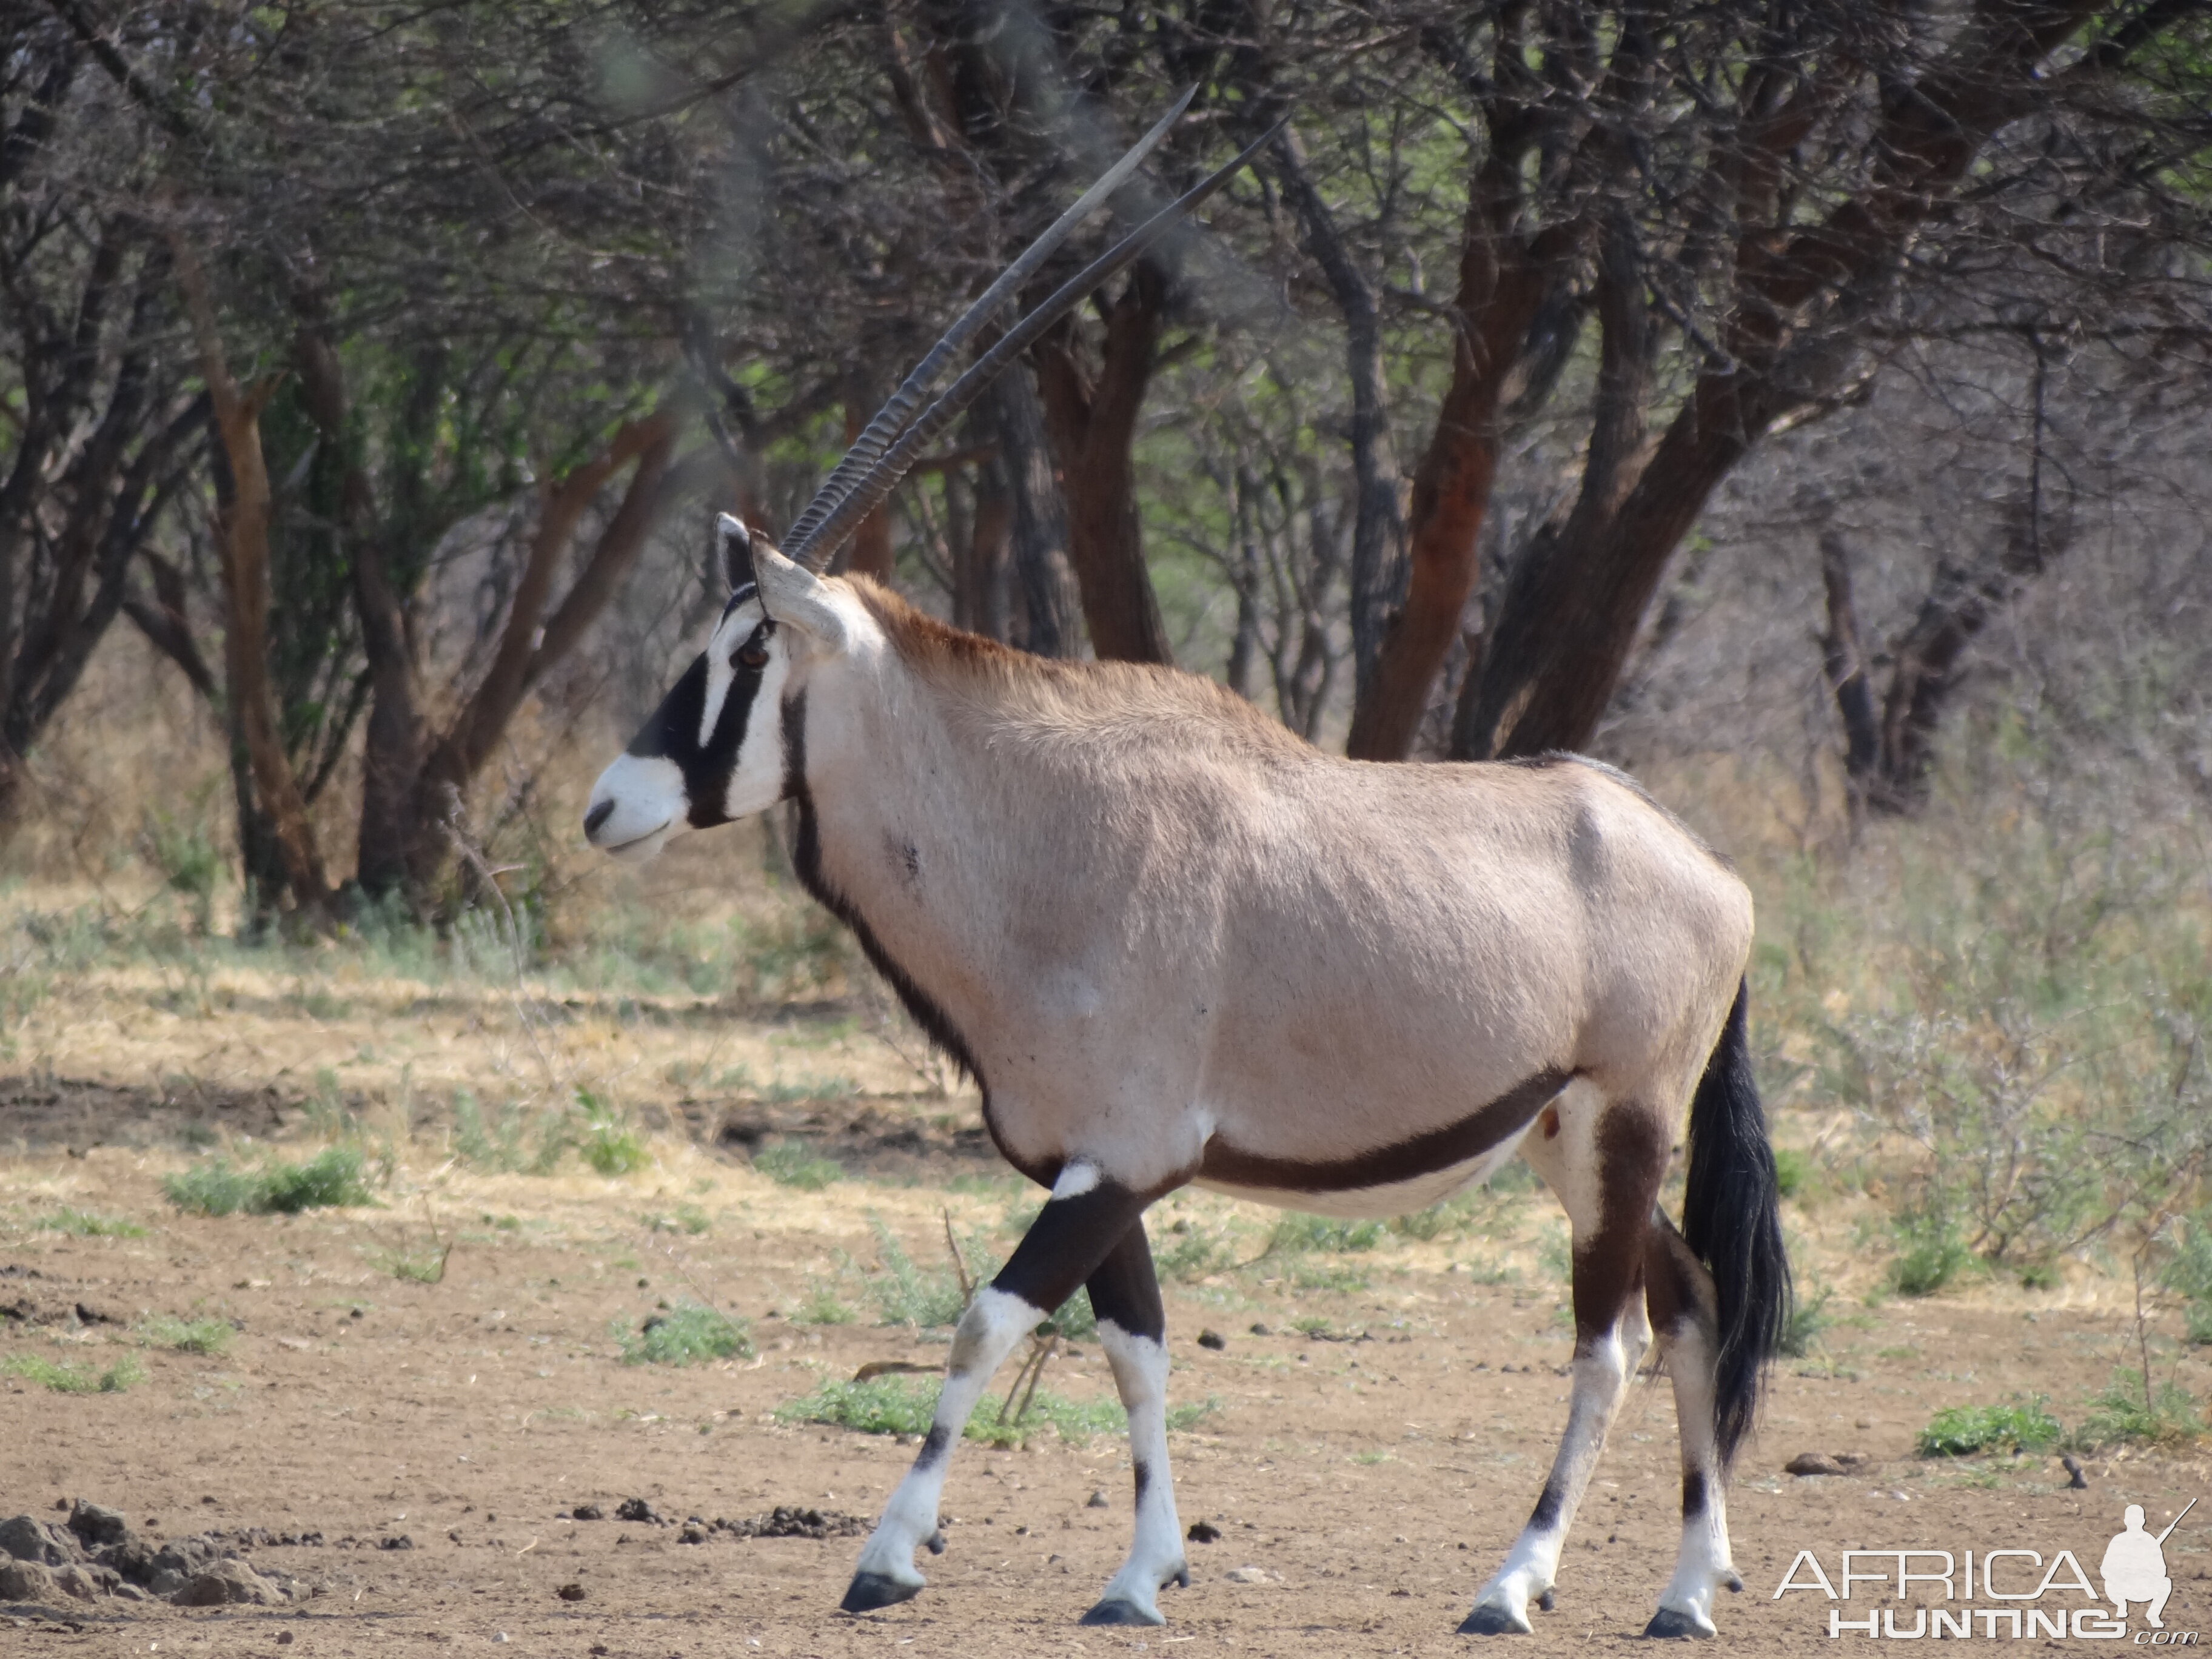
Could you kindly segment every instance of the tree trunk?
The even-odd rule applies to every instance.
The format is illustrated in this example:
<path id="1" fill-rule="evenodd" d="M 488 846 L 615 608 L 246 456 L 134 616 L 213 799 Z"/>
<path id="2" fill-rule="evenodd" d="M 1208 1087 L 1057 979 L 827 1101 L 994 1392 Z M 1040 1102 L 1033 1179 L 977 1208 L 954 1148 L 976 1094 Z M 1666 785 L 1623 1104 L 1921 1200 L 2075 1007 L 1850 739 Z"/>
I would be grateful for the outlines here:
<path id="1" fill-rule="evenodd" d="M 392 812 L 398 839 L 393 850 L 379 853 L 380 867 L 397 867 L 416 901 L 427 895 L 453 852 L 446 831 L 454 800 L 465 793 L 500 742 L 529 690 L 578 645 L 629 574 L 669 496 L 665 488 L 679 424 L 674 411 L 666 408 L 621 428 L 606 450 L 547 488 L 524 569 L 489 669 L 445 732 L 432 741 L 401 811 Z M 549 617 L 544 614 L 553 579 L 584 513 L 613 474 L 635 461 L 629 483 L 568 591 Z"/>
<path id="2" fill-rule="evenodd" d="M 1378 307 L 1374 290 L 1343 241 L 1332 214 L 1306 173 L 1304 149 L 1294 129 L 1286 127 L 1277 144 L 1278 169 L 1303 227 L 1306 247 L 1322 272 L 1346 326 L 1347 372 L 1353 397 L 1347 440 L 1352 459 L 1356 493 L 1349 596 L 1355 665 L 1355 717 L 1349 752 L 1358 757 L 1378 744 L 1387 747 L 1395 732 L 1396 712 L 1386 720 L 1376 702 L 1376 679 L 1392 617 L 1405 599 L 1408 539 L 1402 473 L 1391 441 L 1387 382 Z M 1240 641 L 1243 638 L 1244 605 L 1240 599 Z"/>
<path id="3" fill-rule="evenodd" d="M 1105 304 L 1103 355 L 1095 377 L 1080 361 L 1079 328 L 1072 319 L 1036 348 L 1039 388 L 1068 508 L 1068 546 L 1094 653 L 1100 659 L 1170 664 L 1173 656 L 1145 561 L 1135 495 L 1133 450 L 1143 398 L 1153 369 L 1165 303 L 1165 283 L 1151 262 L 1140 259 L 1119 298 Z"/>
<path id="4" fill-rule="evenodd" d="M 1853 594 L 1849 548 L 1840 532 L 1829 530 L 1820 538 L 1828 623 L 1822 640 L 1825 672 L 1845 731 L 1844 762 L 1853 810 L 1895 816 L 1917 814 L 1928 802 L 1936 736 L 1960 681 L 1960 662 L 1986 623 L 2071 544 L 2075 525 L 2070 513 L 2046 520 L 2036 490 L 2003 509 L 1998 538 L 1970 563 L 1943 557 L 1909 629 L 1892 651 L 1889 682 L 1877 708 L 1860 635 Z"/>
<path id="5" fill-rule="evenodd" d="M 1520 187 L 1516 161 L 1500 155 L 1479 167 L 1471 183 L 1453 311 L 1456 326 L 1453 377 L 1414 479 L 1412 495 L 1410 562 L 1405 601 L 1390 621 L 1364 693 L 1357 699 L 1346 752 L 1355 758 L 1402 759 L 1409 753 L 1437 678 L 1460 631 L 1461 619 L 1478 575 L 1477 554 L 1498 459 L 1499 419 L 1519 359 L 1557 264 L 1571 250 L 1573 230 L 1553 228 L 1526 241 L 1514 226 Z"/>
<path id="6" fill-rule="evenodd" d="M 326 916 L 332 898 L 312 821 L 283 745 L 265 658 L 270 597 L 268 564 L 271 489 L 260 441 L 259 413 L 277 384 L 273 380 L 241 392 L 228 367 L 204 273 L 180 236 L 172 246 L 231 480 L 231 499 L 220 513 L 217 538 L 225 614 L 225 678 L 260 805 L 266 811 L 292 896 L 302 910 Z"/>
<path id="7" fill-rule="evenodd" d="M 1028 368 L 1018 362 L 1008 368 L 985 396 L 990 406 L 999 446 L 999 462 L 1011 513 L 1010 553 L 1013 585 L 1018 589 L 1021 646 L 1036 655 L 1063 659 L 1078 654 L 1080 635 L 1080 603 L 1066 553 L 1067 536 L 1063 500 L 1054 473 L 1041 404 Z"/>

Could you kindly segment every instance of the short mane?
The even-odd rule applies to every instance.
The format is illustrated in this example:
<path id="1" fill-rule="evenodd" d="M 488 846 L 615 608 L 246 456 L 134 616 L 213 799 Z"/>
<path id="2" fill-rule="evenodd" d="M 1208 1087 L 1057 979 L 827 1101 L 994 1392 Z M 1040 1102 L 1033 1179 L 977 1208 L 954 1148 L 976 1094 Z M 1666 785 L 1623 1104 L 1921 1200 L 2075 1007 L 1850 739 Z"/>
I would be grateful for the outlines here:
<path id="1" fill-rule="evenodd" d="M 1109 737 L 1140 726 L 1157 741 L 1164 726 L 1185 740 L 1210 738 L 1237 748 L 1315 757 L 1319 751 L 1238 695 L 1204 676 L 1174 668 L 1133 663 L 1070 661 L 1041 658 L 943 623 L 864 574 L 845 579 L 883 631 L 901 663 L 919 679 L 968 701 L 975 711 L 1024 725 Z"/>

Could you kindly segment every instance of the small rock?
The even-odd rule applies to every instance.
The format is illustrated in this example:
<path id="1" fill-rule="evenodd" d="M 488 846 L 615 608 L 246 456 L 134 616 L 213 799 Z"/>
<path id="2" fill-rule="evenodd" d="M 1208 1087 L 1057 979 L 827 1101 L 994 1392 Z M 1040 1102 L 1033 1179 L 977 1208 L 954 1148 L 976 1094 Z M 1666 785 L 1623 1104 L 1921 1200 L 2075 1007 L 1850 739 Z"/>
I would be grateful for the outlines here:
<path id="1" fill-rule="evenodd" d="M 574 1506 L 570 1512 L 571 1518 L 580 1522 L 601 1520 L 605 1518 L 603 1508 L 596 1504 L 587 1503 Z"/>
<path id="2" fill-rule="evenodd" d="M 228 1605 L 274 1605 L 283 1599 L 276 1589 L 243 1561 L 222 1559 L 196 1576 L 171 1599 L 180 1607 L 208 1607 Z"/>
<path id="3" fill-rule="evenodd" d="M 1192 1524 L 1187 1531 L 1187 1538 L 1191 1540 L 1204 1543 L 1217 1541 L 1222 1535 L 1219 1529 L 1208 1522 L 1201 1520 Z"/>
<path id="4" fill-rule="evenodd" d="M 1803 1452 L 1791 1459 L 1784 1467 L 1787 1473 L 1797 1476 L 1826 1476 L 1840 1475 L 1846 1472 L 1844 1465 L 1835 1457 L 1822 1452 Z"/>
<path id="5" fill-rule="evenodd" d="M 1225 1350 L 1227 1345 L 1225 1338 L 1218 1333 L 1211 1329 L 1203 1329 L 1196 1340 L 1201 1347 L 1218 1352 Z"/>
<path id="6" fill-rule="evenodd" d="M 708 1530 L 702 1525 L 688 1523 L 683 1527 L 678 1541 L 684 1544 L 698 1545 L 707 1543 L 708 1537 Z"/>
<path id="7" fill-rule="evenodd" d="M 48 1568 L 40 1563 L 9 1558 L 0 1560 L 0 1602 L 28 1602 L 52 1603 L 58 1600 L 63 1593 Z"/>
<path id="8" fill-rule="evenodd" d="M 569 1602 L 580 1601 L 586 1598 L 586 1592 L 582 1585 L 577 1583 L 569 1583 L 560 1586 L 556 1593 L 560 1600 Z"/>
<path id="9" fill-rule="evenodd" d="M 66 1525 L 88 1547 L 119 1544 L 128 1540 L 129 1530 L 125 1518 L 120 1513 L 79 1499 L 72 1510 Z"/>
<path id="10" fill-rule="evenodd" d="M 617 1509 L 616 1516 L 619 1521 L 663 1525 L 663 1521 L 648 1501 L 641 1498 L 631 1498 L 623 1501 Z"/>
<path id="11" fill-rule="evenodd" d="M 0 1553 L 18 1560 L 33 1562 L 48 1566 L 58 1566 L 76 1560 L 78 1553 L 72 1538 L 59 1528 L 25 1513 L 0 1522 Z"/>
<path id="12" fill-rule="evenodd" d="M 1266 1337 L 1273 1334 L 1271 1328 L 1263 1322 L 1255 1322 L 1249 1327 L 1250 1334 L 1255 1336 Z"/>
<path id="13" fill-rule="evenodd" d="M 289 1645 L 293 1644 L 295 1639 L 294 1632 L 288 1630 L 279 1632 L 276 1638 L 276 1645 Z"/>
<path id="14" fill-rule="evenodd" d="M 1224 1576 L 1228 1582 L 1243 1584 L 1264 1584 L 1273 1581 L 1273 1576 L 1264 1570 L 1250 1565 L 1230 1570 Z"/>
<path id="15" fill-rule="evenodd" d="M 1086 1507 L 1092 1509 L 1105 1509 L 1109 1507 L 1109 1502 L 1103 1490 L 1094 1490 L 1086 1503 Z"/>
<path id="16" fill-rule="evenodd" d="M 381 1537 L 377 1546 L 380 1550 L 390 1551 L 413 1550 L 416 1547 L 410 1535 L 402 1535 Z"/>
<path id="17" fill-rule="evenodd" d="M 92 1601 L 100 1599 L 107 1588 L 93 1571 L 80 1565 L 73 1564 L 54 1570 L 52 1576 L 55 1583 L 63 1592 L 77 1601 Z M 105 1575 L 110 1584 L 119 1582 L 112 1571 Z"/>

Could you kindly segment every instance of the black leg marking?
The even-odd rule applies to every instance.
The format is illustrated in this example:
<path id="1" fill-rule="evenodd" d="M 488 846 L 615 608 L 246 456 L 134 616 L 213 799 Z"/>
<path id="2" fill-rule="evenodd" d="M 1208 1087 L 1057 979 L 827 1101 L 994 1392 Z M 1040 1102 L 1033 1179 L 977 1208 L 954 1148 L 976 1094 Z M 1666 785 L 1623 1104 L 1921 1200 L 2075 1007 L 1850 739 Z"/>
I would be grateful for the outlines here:
<path id="1" fill-rule="evenodd" d="M 1707 1504 L 1707 1479 L 1702 1471 L 1693 1469 L 1684 1472 L 1682 1486 L 1682 1513 L 1686 1521 L 1703 1513 Z"/>
<path id="2" fill-rule="evenodd" d="M 1553 1483 L 1547 1481 L 1531 1514 L 1528 1527 L 1532 1530 L 1547 1532 L 1554 1529 L 1558 1526 L 1563 1504 L 1563 1495 Z"/>
<path id="3" fill-rule="evenodd" d="M 942 1425 L 933 1424 L 923 1442 L 916 1460 L 918 1466 L 931 1466 L 945 1460 L 951 1443 L 951 1436 Z"/>
<path id="4" fill-rule="evenodd" d="M 1082 1194 L 1049 1200 L 991 1285 L 1048 1313 L 1060 1306 L 1079 1285 L 1097 1275 L 1127 1236 L 1134 1231 L 1147 1279 L 1151 1277 L 1150 1259 L 1137 1219 L 1150 1200 L 1113 1181 L 1103 1179 Z M 1158 1307 L 1157 1283 L 1152 1289 L 1154 1307 Z M 1108 1314 L 1094 1302 L 1094 1308 L 1103 1318 Z"/>
<path id="5" fill-rule="evenodd" d="M 1132 1224 L 1087 1281 L 1093 1310 L 1099 1320 L 1109 1320 L 1127 1333 L 1159 1341 L 1164 1338 L 1164 1310 L 1148 1241 L 1140 1220 Z"/>

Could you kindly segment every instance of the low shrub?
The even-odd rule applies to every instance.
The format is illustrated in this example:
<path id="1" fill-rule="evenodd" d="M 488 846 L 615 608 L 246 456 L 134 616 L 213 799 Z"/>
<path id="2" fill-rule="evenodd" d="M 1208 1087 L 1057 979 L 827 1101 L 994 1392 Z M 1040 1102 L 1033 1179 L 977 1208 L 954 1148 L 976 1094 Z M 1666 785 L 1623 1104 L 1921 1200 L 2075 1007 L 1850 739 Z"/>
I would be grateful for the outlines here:
<path id="1" fill-rule="evenodd" d="M 144 1237 L 147 1228 L 128 1218 L 104 1216 L 90 1211 L 65 1206 L 52 1216 L 42 1218 L 37 1224 L 42 1230 L 57 1231 L 76 1237 Z"/>
<path id="2" fill-rule="evenodd" d="M 133 1328 L 135 1336 L 145 1346 L 216 1358 L 226 1352 L 235 1331 L 227 1320 L 212 1317 L 186 1320 L 170 1316 L 154 1316 L 140 1320 Z"/>
<path id="3" fill-rule="evenodd" d="M 20 1354 L 0 1363 L 0 1371 L 17 1376 L 56 1392 L 71 1394 L 120 1393 L 144 1379 L 144 1368 L 135 1356 L 125 1354 L 105 1370 L 52 1360 L 36 1354 Z"/>
<path id="4" fill-rule="evenodd" d="M 299 1212 L 311 1208 L 360 1206 L 374 1201 L 364 1178 L 364 1160 L 359 1150 L 351 1146 L 332 1146 L 299 1165 L 274 1159 L 253 1170 L 235 1166 L 222 1158 L 163 1179 L 163 1193 L 171 1203 L 188 1213 L 207 1216 Z"/>
<path id="5" fill-rule="evenodd" d="M 2044 1396 L 2035 1396 L 2008 1406 L 1954 1406 L 1938 1412 L 1916 1439 L 1916 1450 L 1925 1458 L 1966 1456 L 1993 1450 L 2044 1452 L 2057 1447 L 2065 1436 L 2062 1424 L 2046 1411 Z"/>
<path id="6" fill-rule="evenodd" d="M 622 1360 L 624 1364 L 657 1364 L 682 1365 L 727 1358 L 752 1358 L 756 1352 L 747 1322 L 698 1303 L 684 1302 L 648 1317 L 636 1334 L 617 1326 Z"/>
<path id="7" fill-rule="evenodd" d="M 753 1167 L 778 1184 L 805 1191 L 817 1191 L 844 1178 L 843 1168 L 835 1161 L 818 1156 L 803 1141 L 784 1139 L 763 1147 L 752 1158 Z"/>

